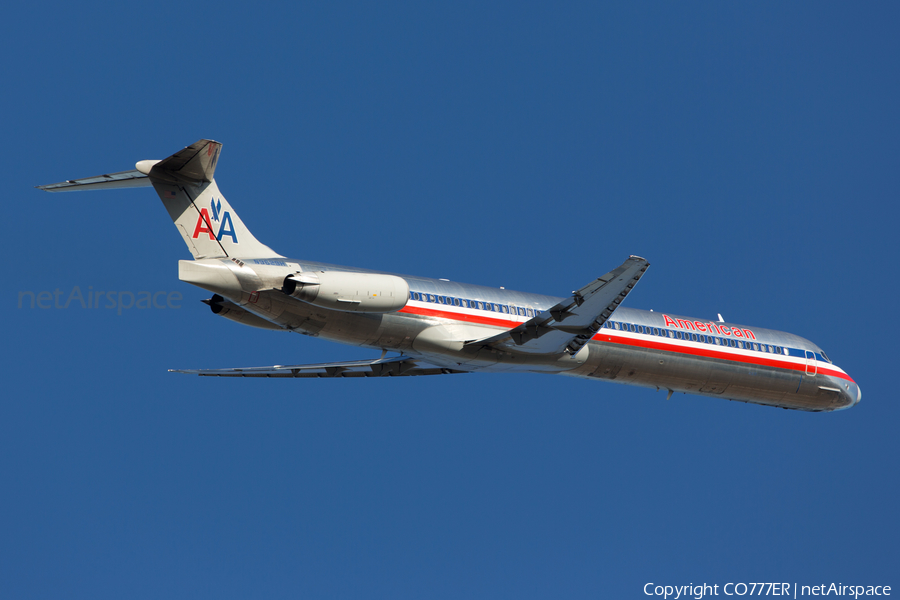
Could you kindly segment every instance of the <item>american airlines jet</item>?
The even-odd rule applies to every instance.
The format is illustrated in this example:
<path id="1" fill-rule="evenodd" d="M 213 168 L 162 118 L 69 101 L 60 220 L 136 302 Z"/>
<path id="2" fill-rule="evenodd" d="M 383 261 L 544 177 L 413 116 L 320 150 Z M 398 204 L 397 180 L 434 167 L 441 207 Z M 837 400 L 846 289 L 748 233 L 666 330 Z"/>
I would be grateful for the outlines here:
<path id="1" fill-rule="evenodd" d="M 153 186 L 194 258 L 179 262 L 179 279 L 214 293 L 206 302 L 214 314 L 254 327 L 295 332 L 381 351 L 379 358 L 333 363 L 205 370 L 176 370 L 180 373 L 226 377 L 366 377 L 432 375 L 472 372 L 523 372 L 556 374 L 642 386 L 672 393 L 680 392 L 805 411 L 829 411 L 851 407 L 861 400 L 860 387 L 814 343 L 790 333 L 736 324 L 628 308 L 620 306 L 650 265 L 643 257 L 630 256 L 621 265 L 563 298 L 286 258 L 255 239 L 220 192 L 213 177 L 222 144 L 203 139 L 165 159 L 138 161 L 136 169 L 38 187 L 51 192 Z"/>

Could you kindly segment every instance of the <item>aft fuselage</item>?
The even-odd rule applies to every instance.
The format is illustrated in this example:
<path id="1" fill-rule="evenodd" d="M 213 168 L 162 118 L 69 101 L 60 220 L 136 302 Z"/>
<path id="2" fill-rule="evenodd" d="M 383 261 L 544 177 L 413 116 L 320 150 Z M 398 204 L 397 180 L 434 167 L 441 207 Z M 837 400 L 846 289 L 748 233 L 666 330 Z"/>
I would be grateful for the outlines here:
<path id="1" fill-rule="evenodd" d="M 400 275 L 409 285 L 409 297 L 402 309 L 387 313 L 364 313 L 325 309 L 286 295 L 280 289 L 286 276 L 298 272 L 335 271 L 366 273 L 379 272 L 290 259 L 220 259 L 180 262 L 180 279 L 221 295 L 271 326 L 354 345 L 399 352 L 454 370 L 494 372 L 541 372 L 604 380 L 667 391 L 688 393 L 801 410 L 828 411 L 850 407 L 862 397 L 856 383 L 812 342 L 792 334 L 760 328 L 619 307 L 599 331 L 574 355 L 541 354 L 515 347 L 502 350 L 466 344 L 513 328 L 555 305 L 561 298 L 428 278 Z"/>

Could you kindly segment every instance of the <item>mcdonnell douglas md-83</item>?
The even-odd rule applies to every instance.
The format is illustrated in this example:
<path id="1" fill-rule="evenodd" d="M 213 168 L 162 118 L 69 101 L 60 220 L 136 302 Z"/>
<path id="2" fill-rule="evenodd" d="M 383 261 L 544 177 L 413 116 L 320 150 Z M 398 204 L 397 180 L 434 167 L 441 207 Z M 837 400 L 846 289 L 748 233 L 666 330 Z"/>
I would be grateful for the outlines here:
<path id="1" fill-rule="evenodd" d="M 181 373 L 228 377 L 364 377 L 432 375 L 472 372 L 525 372 L 555 374 L 603 380 L 676 392 L 681 392 L 806 411 L 830 411 L 854 406 L 862 398 L 859 386 L 814 343 L 790 333 L 729 323 L 626 308 L 620 306 L 650 265 L 643 257 L 630 256 L 623 264 L 563 298 L 286 258 L 256 240 L 220 192 L 213 177 L 222 144 L 203 139 L 163 160 L 143 160 L 132 170 L 38 187 L 51 192 L 153 186 L 194 258 L 179 262 L 179 279 L 214 293 L 206 302 L 214 314 L 254 327 L 295 332 L 382 351 L 380 358 L 333 363 L 208 370 L 177 370 Z"/>

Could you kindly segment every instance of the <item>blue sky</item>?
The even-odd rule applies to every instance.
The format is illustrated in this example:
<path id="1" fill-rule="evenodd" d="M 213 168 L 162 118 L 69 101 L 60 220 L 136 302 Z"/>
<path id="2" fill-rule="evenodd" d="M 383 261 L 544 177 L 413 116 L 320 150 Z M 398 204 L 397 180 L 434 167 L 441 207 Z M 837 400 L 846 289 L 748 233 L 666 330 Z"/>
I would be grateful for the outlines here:
<path id="1" fill-rule="evenodd" d="M 896 354 L 898 143 L 898 8 L 892 3 L 617 4 L 330 4 L 164 3 L 148 4 L 34 2 L 5 8 L 0 62 L 5 216 L 0 225 L 7 258 L 3 287 L 6 378 L 0 408 L 0 596 L 11 598 L 357 598 L 639 598 L 645 583 L 777 581 L 897 586 L 898 406 L 890 385 Z M 627 305 L 789 331 L 814 340 L 862 386 L 863 402 L 840 414 L 807 414 L 703 398 L 550 376 L 481 375 L 359 381 L 220 381 L 170 374 L 168 368 L 251 366 L 368 358 L 372 352 L 295 335 L 249 329 L 215 317 L 198 301 L 209 294 L 177 281 L 177 261 L 190 257 L 155 194 L 144 190 L 50 196 L 32 186 L 134 167 L 136 160 L 162 158 L 205 136 L 225 143 L 216 174 L 220 188 L 259 240 L 290 256 L 563 296 L 637 253 L 653 264 Z M 18 308 L 19 292 L 69 292 L 79 290 L 181 293 L 178 308 L 139 310 Z"/>

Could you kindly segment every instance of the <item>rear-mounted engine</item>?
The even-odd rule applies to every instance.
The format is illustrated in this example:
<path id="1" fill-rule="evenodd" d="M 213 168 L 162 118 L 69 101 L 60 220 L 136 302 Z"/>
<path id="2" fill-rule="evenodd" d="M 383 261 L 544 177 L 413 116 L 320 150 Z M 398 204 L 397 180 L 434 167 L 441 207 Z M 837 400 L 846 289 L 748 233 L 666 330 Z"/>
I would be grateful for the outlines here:
<path id="1" fill-rule="evenodd" d="M 347 312 L 385 313 L 398 311 L 406 305 L 409 297 L 409 286 L 404 279 L 392 275 L 334 271 L 309 271 L 290 275 L 285 278 L 282 291 L 286 294 L 305 302 L 325 308 Z"/>

